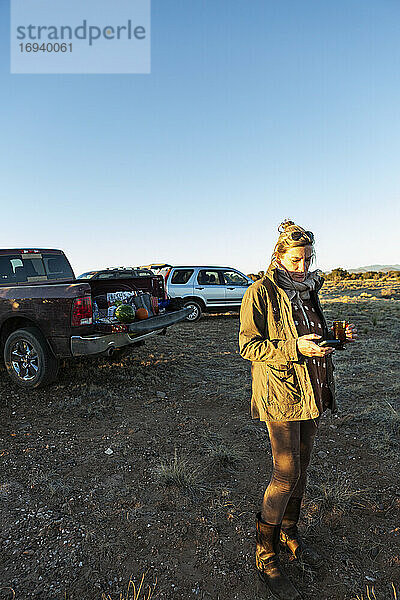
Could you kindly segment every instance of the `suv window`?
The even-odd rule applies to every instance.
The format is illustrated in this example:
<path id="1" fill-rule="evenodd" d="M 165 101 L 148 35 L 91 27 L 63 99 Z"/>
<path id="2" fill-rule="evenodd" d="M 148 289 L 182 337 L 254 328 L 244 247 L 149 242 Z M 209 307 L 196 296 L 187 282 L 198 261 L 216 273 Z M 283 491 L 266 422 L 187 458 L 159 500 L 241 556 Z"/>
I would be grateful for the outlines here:
<path id="1" fill-rule="evenodd" d="M 200 270 L 198 276 L 197 280 L 199 284 L 204 285 L 221 285 L 220 276 L 218 271 L 210 270 Z"/>
<path id="2" fill-rule="evenodd" d="M 178 269 L 180 270 L 175 270 L 172 276 L 171 280 L 171 284 L 185 284 L 188 282 L 194 271 L 193 269 Z"/>
<path id="3" fill-rule="evenodd" d="M 227 285 L 245 286 L 249 285 L 247 279 L 237 272 L 232 270 L 226 270 L 228 271 L 223 271 L 223 276 L 224 280 Z"/>

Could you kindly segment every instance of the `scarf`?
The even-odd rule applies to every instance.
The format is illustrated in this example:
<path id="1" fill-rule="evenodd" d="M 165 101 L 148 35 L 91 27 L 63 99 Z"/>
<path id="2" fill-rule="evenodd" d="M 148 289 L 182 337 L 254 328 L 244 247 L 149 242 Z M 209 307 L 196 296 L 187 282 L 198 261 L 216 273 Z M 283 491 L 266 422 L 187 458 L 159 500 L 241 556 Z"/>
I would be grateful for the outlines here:
<path id="1" fill-rule="evenodd" d="M 308 326 L 310 324 L 303 306 L 303 300 L 306 300 L 310 298 L 310 291 L 313 290 L 319 291 L 322 283 L 322 279 L 318 270 L 311 272 L 309 272 L 303 282 L 293 281 L 288 273 L 275 263 L 278 285 L 285 291 L 293 306 L 299 307 Z"/>

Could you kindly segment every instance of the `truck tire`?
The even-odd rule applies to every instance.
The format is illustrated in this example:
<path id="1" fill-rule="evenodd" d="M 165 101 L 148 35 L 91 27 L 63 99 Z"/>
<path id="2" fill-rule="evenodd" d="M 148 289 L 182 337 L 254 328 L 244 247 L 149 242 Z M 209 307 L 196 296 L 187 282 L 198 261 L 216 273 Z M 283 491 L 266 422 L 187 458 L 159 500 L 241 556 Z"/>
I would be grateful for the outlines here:
<path id="1" fill-rule="evenodd" d="M 36 327 L 28 327 L 23 329 L 19 329 L 10 334 L 5 343 L 4 350 L 4 362 L 8 373 L 12 380 L 20 386 L 26 389 L 38 388 L 49 384 L 57 378 L 59 364 L 42 333 Z"/>
<path id="2" fill-rule="evenodd" d="M 198 321 L 201 317 L 202 312 L 202 308 L 199 302 L 193 300 L 189 300 L 184 303 L 184 307 L 192 309 L 192 312 L 187 316 L 185 320 L 190 322 L 194 322 Z"/>

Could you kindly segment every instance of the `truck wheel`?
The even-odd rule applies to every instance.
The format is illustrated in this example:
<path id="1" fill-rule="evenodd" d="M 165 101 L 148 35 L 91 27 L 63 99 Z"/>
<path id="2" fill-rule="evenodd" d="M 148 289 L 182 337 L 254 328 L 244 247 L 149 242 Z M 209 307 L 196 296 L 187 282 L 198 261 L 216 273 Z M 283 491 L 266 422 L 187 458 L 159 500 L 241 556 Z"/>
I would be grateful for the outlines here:
<path id="1" fill-rule="evenodd" d="M 7 339 L 4 348 L 4 360 L 7 371 L 12 380 L 20 386 L 27 389 L 41 387 L 50 383 L 56 379 L 59 365 L 57 360 L 50 349 L 45 338 L 39 330 L 33 327 L 15 330 Z"/>
<path id="2" fill-rule="evenodd" d="M 193 300 L 192 300 L 185 302 L 184 307 L 186 308 L 190 308 L 192 312 L 187 316 L 185 320 L 191 322 L 195 322 L 199 320 L 201 316 L 202 312 L 202 310 L 201 305 L 197 302 Z"/>

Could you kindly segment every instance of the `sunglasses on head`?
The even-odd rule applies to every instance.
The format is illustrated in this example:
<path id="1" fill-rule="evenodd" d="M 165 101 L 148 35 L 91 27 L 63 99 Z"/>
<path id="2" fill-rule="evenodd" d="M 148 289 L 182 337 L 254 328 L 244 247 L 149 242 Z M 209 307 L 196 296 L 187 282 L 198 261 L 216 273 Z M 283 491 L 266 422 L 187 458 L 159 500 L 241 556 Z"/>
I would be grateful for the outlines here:
<path id="1" fill-rule="evenodd" d="M 289 234 L 289 238 L 290 236 L 293 241 L 298 241 L 303 238 L 307 238 L 312 244 L 314 241 L 314 234 L 310 231 L 303 231 L 305 232 L 299 231 L 294 231 Z"/>

